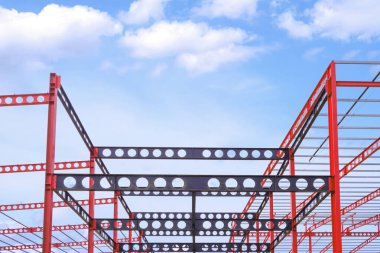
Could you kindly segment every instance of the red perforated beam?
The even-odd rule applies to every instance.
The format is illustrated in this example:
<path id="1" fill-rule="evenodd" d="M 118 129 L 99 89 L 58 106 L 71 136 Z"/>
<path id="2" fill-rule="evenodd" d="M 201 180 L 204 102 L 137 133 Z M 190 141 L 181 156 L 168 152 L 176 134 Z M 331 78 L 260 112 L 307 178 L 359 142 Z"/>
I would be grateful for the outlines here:
<path id="1" fill-rule="evenodd" d="M 26 228 L 12 228 L 0 229 L 0 234 L 12 234 L 31 233 L 41 232 L 43 231 L 43 227 L 28 227 Z M 55 231 L 74 230 L 87 229 L 89 225 L 85 224 L 75 224 L 73 225 L 69 225 L 53 226 L 52 230 Z"/>
<path id="2" fill-rule="evenodd" d="M 42 244 L 35 244 L 31 245 L 24 245 L 6 246 L 0 247 L 0 251 L 20 250 L 31 249 L 37 249 L 42 248 Z M 57 243 L 53 243 L 52 246 L 54 248 L 68 247 L 79 246 L 86 246 L 88 245 L 88 241 L 80 241 L 78 242 L 73 242 Z M 94 241 L 94 244 L 98 245 L 102 244 L 106 244 L 108 243 L 104 240 L 98 240 Z M 123 238 L 118 240 L 118 243 L 128 243 L 128 238 Z M 138 238 L 132 238 L 132 242 L 138 242 Z"/>
<path id="3" fill-rule="evenodd" d="M 378 189 L 374 191 L 346 207 L 342 209 L 341 210 L 341 215 L 343 215 L 353 210 L 370 201 L 380 196 L 380 188 L 378 188 Z M 329 216 L 310 227 L 310 231 L 312 231 L 330 222 L 331 220 L 331 216 Z"/>
<path id="4" fill-rule="evenodd" d="M 352 250 L 351 249 L 350 253 L 354 253 L 357 252 L 366 246 L 378 237 L 380 236 L 380 233 L 376 234 L 378 235 L 374 235 L 369 238 L 359 245 Z"/>
<path id="5" fill-rule="evenodd" d="M 47 104 L 49 99 L 49 94 L 45 93 L 40 93 L 38 94 L 30 94 L 10 95 L 1 95 L 0 98 L 0 106 L 13 106 L 32 105 L 36 105 Z"/>
<path id="6" fill-rule="evenodd" d="M 380 149 L 380 138 L 378 138 L 364 150 L 346 165 L 340 170 L 340 178 L 344 177 L 346 175 L 353 170 L 358 166 L 363 163 L 366 159 L 370 157 L 376 152 Z"/>
<path id="7" fill-rule="evenodd" d="M 0 165 L 0 174 L 11 173 L 33 172 L 44 171 L 46 170 L 46 164 L 44 163 L 36 163 L 34 164 L 26 164 L 4 165 Z M 70 161 L 68 162 L 59 162 L 55 163 L 54 168 L 55 166 L 55 170 L 59 170 L 80 169 L 85 169 L 90 167 L 90 161 Z"/>
<path id="8" fill-rule="evenodd" d="M 0 205 L 0 211 L 11 211 L 24 210 L 39 209 L 43 209 L 45 203 L 41 202 L 37 202 L 39 203 L 34 203 L 14 204 L 10 204 Z M 112 204 L 114 203 L 114 198 L 98 198 L 100 199 L 95 199 L 95 205 Z M 53 207 L 57 208 L 60 207 L 67 207 L 66 203 L 62 201 L 58 201 L 53 203 Z M 88 200 L 78 200 L 78 203 L 82 206 L 86 206 L 90 203 L 89 202 Z"/>
<path id="9" fill-rule="evenodd" d="M 380 221 L 380 214 L 378 214 L 374 216 L 367 219 L 361 221 L 348 227 L 343 231 L 347 232 L 351 232 L 351 231 L 361 227 L 372 223 L 378 221 Z"/>

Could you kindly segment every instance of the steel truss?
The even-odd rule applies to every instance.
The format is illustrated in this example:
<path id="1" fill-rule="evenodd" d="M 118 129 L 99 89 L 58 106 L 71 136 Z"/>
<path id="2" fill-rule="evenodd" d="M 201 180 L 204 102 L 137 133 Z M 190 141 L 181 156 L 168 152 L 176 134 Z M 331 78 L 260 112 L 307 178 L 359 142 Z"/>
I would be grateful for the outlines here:
<path id="1" fill-rule="evenodd" d="M 375 243 L 380 234 L 378 210 L 373 210 L 371 215 L 367 217 L 361 208 L 376 200 L 380 193 L 379 188 L 372 189 L 358 198 L 347 200 L 342 190 L 345 180 L 362 169 L 367 159 L 379 159 L 374 155 L 379 149 L 380 135 L 348 136 L 338 137 L 338 132 L 351 130 L 370 131 L 379 129 L 379 123 L 368 125 L 345 126 L 341 124 L 345 118 L 380 118 L 380 111 L 366 111 L 352 113 L 353 108 L 359 104 L 377 104 L 380 99 L 363 97 L 367 90 L 380 87 L 380 82 L 376 81 L 379 74 L 371 81 L 341 81 L 336 79 L 336 64 L 380 64 L 376 62 L 331 62 L 279 148 L 165 147 L 128 147 L 94 146 L 61 84 L 61 77 L 51 73 L 49 91 L 45 93 L 0 96 L 0 106 L 48 105 L 48 117 L 46 163 L 0 165 L 0 174 L 6 174 L 43 171 L 45 175 L 45 202 L 0 205 L 0 212 L 23 210 L 44 209 L 44 227 L 28 227 L 0 229 L 0 235 L 4 236 L 43 232 L 42 243 L 14 245 L 1 240 L 0 251 L 31 250 L 41 249 L 45 253 L 51 253 L 53 248 L 70 248 L 79 253 L 75 247 L 81 247 L 91 253 L 100 250 L 97 245 L 106 244 L 115 252 L 271 252 L 289 250 L 294 253 L 305 249 L 305 242 L 308 251 L 356 252 Z M 217 175 L 111 174 L 104 162 L 105 159 L 203 160 L 260 161 L 267 160 L 269 164 L 263 175 Z M 59 100 L 68 114 L 89 152 L 89 158 L 79 161 L 55 162 L 55 149 L 57 106 Z M 126 196 L 142 198 L 146 196 L 191 198 L 192 212 L 156 212 L 152 210 L 132 212 L 125 200 Z M 196 207 L 197 199 L 204 197 L 248 197 L 249 201 L 242 212 L 198 212 Z M 53 226 L 53 208 L 68 207 L 83 220 L 83 224 Z M 88 229 L 87 241 L 79 241 L 52 243 L 53 232 L 64 232 Z M 308 158 L 311 166 L 314 160 L 327 158 L 328 162 L 321 163 L 328 169 L 296 176 L 297 164 L 308 165 L 301 158 Z M 113 218 L 95 216 L 94 205 L 112 204 L 114 208 Z M 364 89 L 358 99 L 338 98 L 337 89 L 348 89 L 359 88 Z M 364 146 L 344 147 L 343 141 L 366 141 L 372 141 Z M 191 238 L 191 242 L 159 242 L 161 237 L 174 238 Z M 99 191 L 113 192 L 115 197 L 96 199 L 94 194 Z M 355 240 L 348 250 L 343 247 L 343 239 L 364 237 L 365 239 Z M 57 171 L 69 170 L 88 169 L 89 173 L 58 174 Z M 73 194 L 79 191 L 88 193 L 88 199 L 77 200 Z M 321 131 L 326 130 L 323 136 L 310 136 L 310 129 Z M 354 103 L 344 112 L 340 111 L 339 103 Z M 127 216 L 119 217 L 118 203 L 123 207 Z M 319 140 L 323 142 L 315 146 L 304 143 Z M 60 202 L 52 202 L 54 193 L 61 198 Z M 197 242 L 197 237 L 208 238 L 208 242 Z M 231 238 L 223 243 L 216 240 L 227 236 Z M 378 229 L 372 232 L 368 227 L 378 224 Z M 118 233 L 128 232 L 125 238 L 118 238 Z M 326 227 L 330 224 L 332 228 L 325 231 L 314 231 Z M 319 240 L 323 240 L 323 248 L 316 245 Z M 319 123 L 320 118 L 325 119 L 325 127 Z M 360 150 L 359 154 L 342 152 Z M 363 233 L 353 230 L 367 228 Z M 318 154 L 327 149 L 328 155 Z M 102 174 L 95 174 L 95 168 L 99 169 Z M 305 150 L 311 150 L 312 154 L 304 154 Z M 330 205 L 325 199 L 331 196 Z M 101 239 L 95 241 L 95 234 Z M 340 208 L 343 201 L 346 207 Z"/>

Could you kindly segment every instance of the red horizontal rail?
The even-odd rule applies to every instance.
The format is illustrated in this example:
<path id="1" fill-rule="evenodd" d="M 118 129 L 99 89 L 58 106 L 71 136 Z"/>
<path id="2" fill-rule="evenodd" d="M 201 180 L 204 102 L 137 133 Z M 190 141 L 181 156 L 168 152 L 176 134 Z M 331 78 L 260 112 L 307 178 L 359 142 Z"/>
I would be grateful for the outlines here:
<path id="1" fill-rule="evenodd" d="M 39 203 L 10 204 L 8 204 L 0 205 L 0 211 L 10 211 L 39 209 L 43 209 L 44 207 L 44 203 L 42 202 L 37 202 Z M 95 205 L 112 204 L 114 203 L 115 199 L 113 198 L 98 198 L 100 199 L 95 199 Z M 53 202 L 53 207 L 57 208 L 62 207 L 67 207 L 67 204 L 63 201 L 56 201 L 58 202 Z M 78 200 L 77 202 L 82 206 L 86 206 L 90 203 L 89 202 L 88 200 Z"/>
<path id="2" fill-rule="evenodd" d="M 0 174 L 14 173 L 31 172 L 45 171 L 46 169 L 46 164 L 44 163 L 36 163 L 34 164 L 26 164 L 4 165 L 0 165 Z M 91 161 L 70 161 L 68 162 L 58 162 L 54 164 L 54 169 L 57 170 L 81 169 L 91 168 L 90 167 Z"/>
<path id="3" fill-rule="evenodd" d="M 363 226 L 368 225 L 374 222 L 379 221 L 380 221 L 380 214 L 378 214 L 376 215 L 371 217 L 367 219 L 361 221 L 348 227 L 343 231 L 347 232 L 351 232 L 351 231 Z"/>
<path id="4" fill-rule="evenodd" d="M 361 81 L 337 81 L 336 84 L 339 87 L 380 87 L 380 82 Z"/>
<path id="5" fill-rule="evenodd" d="M 332 237 L 332 232 L 297 232 L 298 237 L 306 237 L 310 235 L 310 236 L 315 237 Z M 380 232 L 342 232 L 342 236 L 349 237 L 366 237 L 374 235 L 380 234 Z M 259 232 L 259 236 L 262 237 L 266 236 L 270 233 L 268 232 Z M 252 237 L 256 236 L 256 232 L 251 230 L 250 235 Z M 279 232 L 274 232 L 275 236 L 279 236 Z M 290 236 L 292 235 L 287 235 Z"/>
<path id="6" fill-rule="evenodd" d="M 20 250 L 31 249 L 37 249 L 42 248 L 42 244 L 34 244 L 30 245 L 24 245 L 6 246 L 0 247 L 0 251 Z M 52 247 L 57 248 L 65 247 L 82 246 L 86 246 L 88 245 L 88 241 L 80 241 L 78 242 L 72 242 L 54 243 L 53 242 Z M 94 244 L 99 245 L 104 244 L 108 244 L 108 242 L 104 240 L 98 240 L 94 241 Z M 118 243 L 127 243 L 131 241 L 127 238 L 121 238 L 123 239 L 118 239 Z M 138 242 L 138 238 L 132 238 L 131 242 Z"/>
<path id="7" fill-rule="evenodd" d="M 369 238 L 359 245 L 352 250 L 351 249 L 350 253 L 354 253 L 359 251 L 361 249 L 368 245 L 368 244 L 374 240 L 378 237 L 379 237 L 380 233 L 376 234 L 378 235 L 374 235 Z"/>
<path id="8" fill-rule="evenodd" d="M 26 227 L 24 228 L 12 228 L 0 229 L 0 234 L 12 234 L 31 233 L 41 232 L 43 231 L 43 227 Z M 74 230 L 87 229 L 89 225 L 85 224 L 75 224 L 73 225 L 69 225 L 53 226 L 52 229 L 53 231 L 57 231 Z"/>
<path id="9" fill-rule="evenodd" d="M 35 105 L 48 104 L 49 100 L 49 94 L 47 93 L 40 93 L 36 94 L 29 94 L 9 95 L 0 95 L 0 106 L 14 106 L 31 105 Z"/>

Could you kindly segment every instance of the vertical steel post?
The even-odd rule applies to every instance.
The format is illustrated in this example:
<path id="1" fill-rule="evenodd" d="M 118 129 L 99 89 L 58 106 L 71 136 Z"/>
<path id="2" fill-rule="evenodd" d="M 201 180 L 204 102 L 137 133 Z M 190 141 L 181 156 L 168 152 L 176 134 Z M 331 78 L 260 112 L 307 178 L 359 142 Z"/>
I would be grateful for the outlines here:
<path id="1" fill-rule="evenodd" d="M 88 231 L 88 253 L 94 253 L 94 229 L 92 224 L 90 224 Z M 89 191 L 89 214 L 92 220 L 93 218 L 94 220 L 94 214 L 95 196 L 95 192 L 93 191 Z M 91 152 L 90 163 L 90 174 L 95 174 L 95 157 L 97 157 L 97 150 L 96 148 Z M 91 178 L 89 182 L 90 186 L 93 184 L 93 180 Z"/>
<path id="2" fill-rule="evenodd" d="M 257 221 L 255 225 L 256 225 L 256 243 L 260 243 L 260 237 L 259 228 L 259 224 Z M 256 215 L 256 219 L 258 220 L 259 219 L 259 215 Z"/>
<path id="3" fill-rule="evenodd" d="M 340 187 L 339 164 L 339 156 L 338 133 L 337 110 L 337 99 L 336 78 L 335 63 L 331 62 L 329 70 L 329 79 L 327 80 L 326 89 L 328 100 L 328 115 L 329 147 L 330 169 L 330 176 L 332 177 L 331 188 L 331 197 L 332 229 L 333 249 L 334 253 L 342 253 L 342 243 L 341 228 L 342 226 L 340 208 Z"/>
<path id="4" fill-rule="evenodd" d="M 114 216 L 115 222 L 114 226 L 118 227 L 118 220 L 117 222 L 118 216 L 118 197 L 120 194 L 120 192 L 119 191 L 115 191 L 114 194 Z M 115 229 L 113 232 L 113 240 L 115 241 L 116 245 L 115 249 L 114 250 L 115 253 L 118 252 L 118 230 Z"/>
<path id="5" fill-rule="evenodd" d="M 309 253 L 312 253 L 312 242 L 311 231 L 308 236 L 308 241 L 309 249 Z"/>
<path id="6" fill-rule="evenodd" d="M 250 242 L 250 232 L 249 230 L 246 234 L 246 240 L 249 245 Z M 250 248 L 248 246 L 247 253 L 251 252 L 250 251 Z"/>
<path id="7" fill-rule="evenodd" d="M 270 217 L 268 218 L 273 219 L 274 219 L 274 203 L 273 192 L 270 192 L 269 194 L 270 210 L 270 214 L 269 212 Z M 273 243 L 274 241 L 274 224 L 271 225 L 273 225 L 272 230 L 268 233 L 270 233 L 270 242 Z M 272 247 L 270 252 L 273 253 L 275 252 L 274 247 Z"/>
<path id="8" fill-rule="evenodd" d="M 50 76 L 49 98 L 48 111 L 47 138 L 46 155 L 46 163 L 45 184 L 44 207 L 43 234 L 43 240 L 42 253 L 51 253 L 52 222 L 53 212 L 53 194 L 54 184 L 53 179 L 55 156 L 56 123 L 57 111 L 57 91 L 60 86 L 60 76 L 56 75 L 55 73 L 51 73 Z"/>
<path id="9" fill-rule="evenodd" d="M 290 198 L 291 203 L 292 231 L 292 253 L 298 253 L 297 236 L 297 229 L 295 224 L 296 210 L 296 194 L 295 192 L 291 192 L 290 194 L 291 196 L 291 200 Z M 289 162 L 290 166 L 290 176 L 295 176 L 295 166 L 294 155 L 294 151 L 292 148 L 290 151 L 290 158 Z"/>

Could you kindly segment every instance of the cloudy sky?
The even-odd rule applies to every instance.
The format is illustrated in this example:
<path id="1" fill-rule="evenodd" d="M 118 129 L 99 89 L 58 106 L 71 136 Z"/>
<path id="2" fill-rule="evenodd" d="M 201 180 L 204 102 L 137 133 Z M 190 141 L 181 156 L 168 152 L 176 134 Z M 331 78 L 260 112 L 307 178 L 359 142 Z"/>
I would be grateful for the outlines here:
<path id="1" fill-rule="evenodd" d="M 0 94 L 47 92 L 49 71 L 62 75 L 62 82 L 95 145 L 145 146 L 227 146 L 262 147 L 278 146 L 325 69 L 331 60 L 379 60 L 380 18 L 380 2 L 376 0 L 304 0 L 300 1 L 278 0 L 267 1 L 259 0 L 182 0 L 66 1 L 0 1 Z M 0 164 L 44 162 L 46 106 L 23 108 L 1 108 L 2 125 L 0 132 Z M 120 165 L 127 166 L 128 172 L 205 173 L 230 173 L 231 163 L 206 163 L 199 167 L 197 163 L 125 163 L 115 164 L 114 172 L 126 172 Z M 60 107 L 57 146 L 57 161 L 88 159 L 88 154 L 64 112 Z M 0 191 L 10 193 L 17 189 L 19 202 L 41 201 L 43 194 L 40 174 L 17 177 L 3 176 Z M 235 172 L 261 174 L 265 167 L 243 163 L 234 164 Z M 370 68 L 360 72 L 362 79 L 370 79 L 377 69 Z M 0 203 L 17 203 L 14 194 L 4 194 Z M 36 224 L 41 221 L 41 213 L 32 213 L 31 223 Z M 349 70 L 342 70 L 342 75 L 353 78 L 358 74 Z"/>

